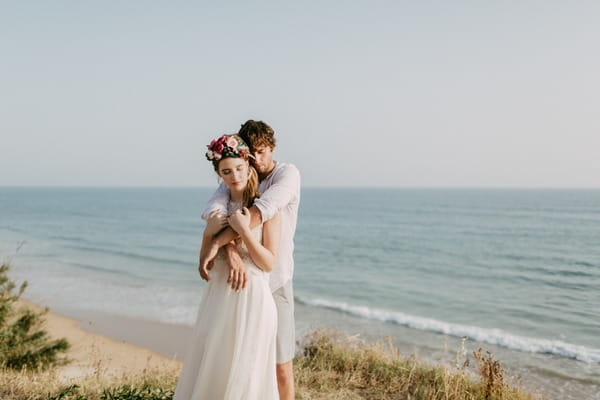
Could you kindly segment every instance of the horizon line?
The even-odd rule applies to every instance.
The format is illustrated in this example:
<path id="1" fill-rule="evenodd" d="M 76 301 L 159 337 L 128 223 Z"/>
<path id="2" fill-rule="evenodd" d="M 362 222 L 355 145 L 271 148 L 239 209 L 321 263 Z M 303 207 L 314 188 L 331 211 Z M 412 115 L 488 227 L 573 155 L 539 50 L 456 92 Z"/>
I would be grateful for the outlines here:
<path id="1" fill-rule="evenodd" d="M 314 185 L 301 186 L 301 189 L 501 189 L 513 190 L 517 189 L 542 190 L 593 190 L 600 189 L 600 186 L 511 186 L 507 185 L 503 186 L 486 186 L 482 185 L 478 186 L 473 185 L 455 186 L 445 186 L 441 185 L 437 186 L 432 185 L 422 186 L 409 185 L 403 186 L 372 185 L 358 186 L 336 186 Z M 180 185 L 164 186 L 138 185 L 132 185 L 128 186 L 124 185 L 0 185 L 0 189 L 217 189 L 213 186 Z"/>

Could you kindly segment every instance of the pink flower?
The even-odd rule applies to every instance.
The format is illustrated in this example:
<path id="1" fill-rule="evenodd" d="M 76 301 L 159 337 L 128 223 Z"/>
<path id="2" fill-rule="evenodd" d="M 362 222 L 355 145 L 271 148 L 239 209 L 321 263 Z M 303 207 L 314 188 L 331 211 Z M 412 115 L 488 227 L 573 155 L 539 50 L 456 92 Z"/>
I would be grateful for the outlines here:
<path id="1" fill-rule="evenodd" d="M 238 144 L 238 141 L 233 137 L 228 137 L 226 141 L 227 146 L 231 147 L 232 149 L 236 149 Z"/>

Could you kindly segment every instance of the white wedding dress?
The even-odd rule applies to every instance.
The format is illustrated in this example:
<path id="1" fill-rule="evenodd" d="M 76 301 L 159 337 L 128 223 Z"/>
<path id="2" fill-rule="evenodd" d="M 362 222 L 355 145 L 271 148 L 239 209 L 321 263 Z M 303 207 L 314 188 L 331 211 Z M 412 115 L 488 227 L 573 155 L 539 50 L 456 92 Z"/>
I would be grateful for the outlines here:
<path id="1" fill-rule="evenodd" d="M 240 243 L 236 246 L 246 266 L 248 280 L 246 288 L 236 293 L 226 281 L 229 271 L 224 254 L 220 251 L 209 274 L 211 279 L 205 287 L 202 296 L 197 319 L 174 396 L 174 400 L 265 400 L 278 399 L 275 363 L 276 357 L 275 339 L 277 326 L 277 317 L 275 305 L 269 285 L 269 274 L 257 267 L 251 259 L 244 244 Z M 262 225 L 251 232 L 262 243 Z"/>

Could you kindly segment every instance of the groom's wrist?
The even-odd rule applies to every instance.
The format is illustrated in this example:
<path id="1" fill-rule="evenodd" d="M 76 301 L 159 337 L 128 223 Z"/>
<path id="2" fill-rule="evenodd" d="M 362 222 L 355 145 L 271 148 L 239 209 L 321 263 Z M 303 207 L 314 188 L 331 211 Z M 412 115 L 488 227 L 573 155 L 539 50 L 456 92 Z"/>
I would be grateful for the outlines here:
<path id="1" fill-rule="evenodd" d="M 225 250 L 225 251 L 228 256 L 237 252 L 237 250 L 234 243 L 232 242 L 230 242 L 223 246 Z"/>

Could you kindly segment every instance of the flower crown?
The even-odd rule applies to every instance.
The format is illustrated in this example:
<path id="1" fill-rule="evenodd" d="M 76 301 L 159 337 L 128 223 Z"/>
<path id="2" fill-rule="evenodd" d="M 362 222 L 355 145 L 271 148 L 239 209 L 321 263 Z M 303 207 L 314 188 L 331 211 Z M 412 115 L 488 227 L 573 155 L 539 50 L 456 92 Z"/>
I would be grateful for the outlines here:
<path id="1" fill-rule="evenodd" d="M 235 135 L 224 135 L 214 140 L 207 146 L 208 150 L 206 153 L 207 160 L 212 161 L 218 161 L 224 158 L 242 158 L 247 159 L 248 157 L 252 157 L 248 146 L 239 136 L 234 134 Z"/>

